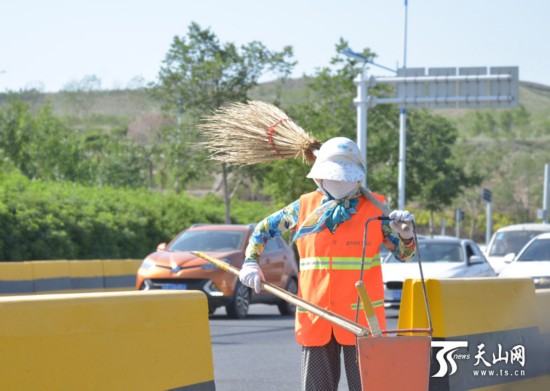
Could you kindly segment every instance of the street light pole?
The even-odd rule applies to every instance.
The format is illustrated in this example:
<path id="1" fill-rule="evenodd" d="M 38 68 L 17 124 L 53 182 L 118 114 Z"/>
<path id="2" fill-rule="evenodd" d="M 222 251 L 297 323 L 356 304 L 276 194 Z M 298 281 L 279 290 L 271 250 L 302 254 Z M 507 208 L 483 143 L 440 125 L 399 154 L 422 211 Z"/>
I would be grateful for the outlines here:
<path id="1" fill-rule="evenodd" d="M 367 101 L 367 91 L 368 87 L 367 82 L 368 81 L 366 67 L 366 62 L 365 62 L 361 72 L 356 78 L 354 82 L 357 86 L 357 96 L 354 102 L 357 107 L 357 143 L 366 167 L 367 157 L 367 108 L 368 110 Z M 367 181 L 367 175 L 365 171 L 365 176 L 362 183 L 363 187 L 366 187 Z"/>

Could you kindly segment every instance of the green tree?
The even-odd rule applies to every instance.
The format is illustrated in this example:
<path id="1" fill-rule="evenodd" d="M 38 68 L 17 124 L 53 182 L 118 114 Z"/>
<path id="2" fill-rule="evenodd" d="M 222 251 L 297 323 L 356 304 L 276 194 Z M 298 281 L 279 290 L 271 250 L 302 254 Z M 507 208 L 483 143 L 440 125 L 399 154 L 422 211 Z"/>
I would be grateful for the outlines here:
<path id="1" fill-rule="evenodd" d="M 0 112 L 0 155 L 10 162 L 29 178 L 39 178 L 51 180 L 64 180 L 77 181 L 81 179 L 83 174 L 82 160 L 83 152 L 79 144 L 79 135 L 64 125 L 58 118 L 53 115 L 51 106 L 47 103 L 40 108 L 37 113 L 33 113 L 27 104 L 14 97 L 9 102 Z"/>
<path id="2" fill-rule="evenodd" d="M 217 36 L 209 29 L 203 29 L 196 23 L 191 23 L 186 37 L 175 37 L 164 61 L 158 76 L 158 82 L 153 86 L 152 93 L 162 101 L 164 109 L 173 112 L 183 112 L 191 127 L 202 116 L 227 103 L 235 101 L 246 102 L 250 90 L 257 85 L 260 77 L 268 73 L 284 79 L 289 75 L 295 63 L 288 60 L 293 56 L 292 49 L 289 45 L 279 52 L 268 50 L 261 42 L 254 41 L 239 47 L 232 43 L 221 43 Z M 205 155 L 201 150 L 196 149 L 187 154 L 185 164 L 192 166 L 196 161 L 205 161 Z M 226 212 L 226 222 L 230 221 L 229 189 L 224 185 Z M 183 135 L 176 135 L 176 141 L 172 146 L 180 149 L 180 142 L 186 141 Z M 222 166 L 224 183 L 227 183 L 227 168 Z"/>
<path id="3" fill-rule="evenodd" d="M 261 42 L 254 41 L 238 48 L 234 43 L 221 43 L 217 36 L 209 29 L 203 29 L 196 23 L 191 23 L 186 37 L 174 37 L 172 44 L 164 60 L 158 76 L 158 82 L 153 89 L 154 94 L 163 102 L 166 109 L 180 108 L 186 113 L 191 114 L 195 119 L 228 102 L 235 101 L 245 101 L 251 88 L 257 86 L 259 78 L 266 73 L 272 73 L 279 77 L 288 77 L 295 63 L 288 60 L 293 54 L 291 46 L 287 46 L 280 52 L 269 51 Z"/>
<path id="4" fill-rule="evenodd" d="M 457 161 L 453 154 L 453 148 L 458 136 L 458 131 L 448 120 L 441 116 L 434 115 L 425 110 L 410 110 L 407 128 L 407 157 L 406 188 L 410 198 L 430 212 L 430 228 L 433 234 L 433 213 L 451 205 L 454 199 L 458 197 L 464 190 L 480 183 L 482 178 L 475 173 L 467 174 L 464 169 Z"/>
<path id="5" fill-rule="evenodd" d="M 28 105 L 17 99 L 12 96 L 8 98 L 8 104 L 0 112 L 0 152 L 3 160 L 9 161 L 26 175 L 30 177 L 32 173 L 29 145 L 32 141 L 33 117 Z"/>

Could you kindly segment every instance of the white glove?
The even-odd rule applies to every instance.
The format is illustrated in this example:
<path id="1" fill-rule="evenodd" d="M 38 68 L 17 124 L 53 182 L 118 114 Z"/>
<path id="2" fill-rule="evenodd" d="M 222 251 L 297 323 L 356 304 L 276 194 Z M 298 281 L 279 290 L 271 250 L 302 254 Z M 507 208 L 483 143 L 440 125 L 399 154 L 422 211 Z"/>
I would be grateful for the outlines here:
<path id="1" fill-rule="evenodd" d="M 389 218 L 393 220 L 390 223 L 390 227 L 397 232 L 402 239 L 411 239 L 413 236 L 413 227 L 412 223 L 414 220 L 414 215 L 406 210 L 394 210 L 389 214 Z"/>
<path id="2" fill-rule="evenodd" d="M 245 262 L 239 273 L 239 278 L 242 283 L 247 286 L 254 289 L 254 290 L 258 295 L 261 290 L 260 284 L 261 280 L 265 280 L 261 269 L 256 262 Z"/>

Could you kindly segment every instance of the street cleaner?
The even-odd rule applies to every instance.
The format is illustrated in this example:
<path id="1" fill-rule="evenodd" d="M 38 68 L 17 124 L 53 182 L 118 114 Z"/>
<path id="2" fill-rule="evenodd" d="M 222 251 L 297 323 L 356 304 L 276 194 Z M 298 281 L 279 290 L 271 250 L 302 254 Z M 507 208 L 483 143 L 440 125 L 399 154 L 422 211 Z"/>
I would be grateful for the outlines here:
<path id="1" fill-rule="evenodd" d="M 313 180 L 318 188 L 262 220 L 256 227 L 246 250 L 246 259 L 239 274 L 240 282 L 260 293 L 260 281 L 264 279 L 258 261 L 267 241 L 287 231 L 294 231 L 294 240 L 300 257 L 298 297 L 352 320 L 356 317 L 358 298 L 355 284 L 360 277 L 365 222 L 370 218 L 381 216 L 380 205 L 385 205 L 385 198 L 360 186 L 367 172 L 359 149 L 353 141 L 344 137 L 335 137 L 321 144 L 313 140 L 300 146 L 305 159 L 314 155 L 314 163 L 307 177 Z M 337 391 L 341 372 L 340 358 L 342 351 L 349 390 L 362 390 L 356 350 L 356 335 L 298 307 L 296 315 L 295 338 L 302 347 L 301 366 L 301 388 L 305 391 Z M 396 257 L 409 262 L 414 256 L 413 224 L 414 216 L 406 210 L 394 210 L 389 215 L 390 220 L 374 221 L 368 232 L 363 282 L 374 307 L 381 329 L 385 329 L 384 292 L 379 253 L 380 246 L 384 244 Z M 282 146 L 288 146 L 289 132 L 304 132 L 275 108 L 260 102 L 258 106 L 266 114 L 275 114 L 273 119 L 266 120 L 272 125 L 256 124 L 268 137 L 268 146 L 276 150 L 277 157 L 283 157 Z M 235 116 L 247 115 L 224 110 L 211 122 L 209 130 L 221 129 L 222 122 L 235 123 Z M 235 163 L 235 154 L 209 144 L 209 148 L 219 160 Z M 287 143 L 276 144 L 273 137 L 277 135 L 287 138 Z M 242 105 L 231 108 L 246 111 L 249 107 Z M 297 151 L 283 151 L 290 156 L 295 156 Z M 359 323 L 366 326 L 366 319 L 359 317 Z M 267 150 L 262 152 L 262 161 L 266 161 Z M 274 124 L 281 126 L 283 122 L 291 122 L 275 130 Z M 249 155 L 247 164 L 256 161 Z M 284 117 L 286 121 L 273 121 Z M 223 154 L 227 154 L 231 159 L 225 159 Z M 226 139 L 223 147 L 229 146 Z"/>

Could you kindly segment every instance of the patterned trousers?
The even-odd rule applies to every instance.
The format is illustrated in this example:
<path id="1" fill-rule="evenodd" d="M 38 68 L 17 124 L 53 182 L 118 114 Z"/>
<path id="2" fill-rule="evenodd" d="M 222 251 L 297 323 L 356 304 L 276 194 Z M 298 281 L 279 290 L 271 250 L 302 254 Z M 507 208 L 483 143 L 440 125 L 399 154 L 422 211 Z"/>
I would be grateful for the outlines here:
<path id="1" fill-rule="evenodd" d="M 317 347 L 302 347 L 301 362 L 302 384 L 301 391 L 337 391 L 341 372 L 341 353 L 343 350 L 344 364 L 348 385 L 350 391 L 361 391 L 361 382 L 359 369 L 357 361 L 356 346 L 340 345 L 332 334 L 330 342 L 326 345 Z"/>

